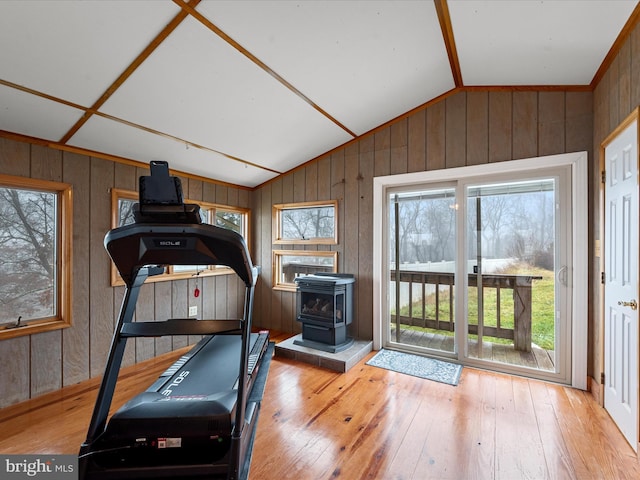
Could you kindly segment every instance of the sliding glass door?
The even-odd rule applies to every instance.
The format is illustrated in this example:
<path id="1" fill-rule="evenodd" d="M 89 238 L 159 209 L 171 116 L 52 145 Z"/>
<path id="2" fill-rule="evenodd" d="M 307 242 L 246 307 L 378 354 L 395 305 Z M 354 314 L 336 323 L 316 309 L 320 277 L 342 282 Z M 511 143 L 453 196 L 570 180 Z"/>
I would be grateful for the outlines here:
<path id="1" fill-rule="evenodd" d="M 452 358 L 467 364 L 568 383 L 571 376 L 571 290 L 568 279 L 571 268 L 571 185 L 569 168 L 558 167 L 541 173 L 537 170 L 519 172 L 507 175 L 494 175 L 489 179 L 475 175 L 449 182 L 424 183 L 387 189 L 385 197 L 387 217 L 386 268 L 386 307 L 383 340 L 386 347 Z"/>
<path id="2" fill-rule="evenodd" d="M 464 188 L 466 204 L 467 315 L 468 322 L 467 355 L 470 359 L 553 373 L 561 369 L 558 363 L 563 361 L 563 352 L 571 346 L 566 341 L 570 313 L 567 308 L 567 249 L 570 232 L 565 228 L 568 209 L 563 199 L 562 190 L 567 188 L 564 172 L 542 177 L 514 179 L 502 182 L 483 182 L 466 184 Z"/>
<path id="3" fill-rule="evenodd" d="M 455 288 L 454 284 L 456 248 L 455 186 L 434 186 L 426 189 L 391 192 L 388 198 L 390 226 L 389 258 L 390 288 L 388 337 L 390 342 L 425 350 L 451 354 L 456 352 L 454 305 Z"/>

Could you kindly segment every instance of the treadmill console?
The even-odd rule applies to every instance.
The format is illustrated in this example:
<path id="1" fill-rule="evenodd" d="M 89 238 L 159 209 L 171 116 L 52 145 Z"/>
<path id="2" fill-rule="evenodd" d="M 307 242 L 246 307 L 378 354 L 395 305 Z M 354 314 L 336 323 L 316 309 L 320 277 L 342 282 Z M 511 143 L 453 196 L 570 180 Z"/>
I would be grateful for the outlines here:
<path id="1" fill-rule="evenodd" d="M 181 182 L 178 177 L 169 175 L 168 163 L 164 161 L 150 161 L 150 175 L 139 177 L 139 203 L 134 206 L 134 217 L 136 223 L 171 223 L 198 224 L 202 223 L 199 211 L 199 206 L 195 204 L 184 204 Z"/>

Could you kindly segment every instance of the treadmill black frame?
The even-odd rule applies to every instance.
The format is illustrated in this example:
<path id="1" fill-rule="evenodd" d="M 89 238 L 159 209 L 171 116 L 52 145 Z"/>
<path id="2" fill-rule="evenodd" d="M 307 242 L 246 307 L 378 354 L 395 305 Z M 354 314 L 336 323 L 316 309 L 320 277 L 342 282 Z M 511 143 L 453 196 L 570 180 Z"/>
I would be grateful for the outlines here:
<path id="1" fill-rule="evenodd" d="M 255 286 L 258 278 L 259 267 L 253 265 L 249 252 L 243 237 L 235 232 L 208 224 L 162 223 L 136 223 L 114 229 L 106 234 L 104 244 L 126 285 L 126 289 L 111 344 L 104 375 L 99 390 L 86 439 L 80 450 L 80 478 L 129 478 L 142 477 L 140 472 L 135 473 L 117 469 L 96 471 L 91 461 L 92 454 L 96 453 L 96 444 L 107 427 L 107 421 L 127 339 L 134 337 L 152 337 L 166 335 L 210 334 L 235 332 L 241 335 L 241 359 L 239 370 L 238 395 L 226 478 L 235 480 L 246 467 L 245 456 L 251 443 L 252 429 L 244 428 L 248 394 L 247 387 L 249 348 Z M 165 321 L 133 322 L 133 316 L 140 289 L 149 276 L 162 273 L 165 265 L 195 265 L 223 265 L 232 268 L 245 284 L 245 293 L 243 318 L 236 320 L 206 320 L 170 319 Z M 162 469 L 154 468 L 153 477 L 167 476 L 184 478 L 211 477 L 215 469 L 208 469 L 206 464 L 192 467 L 174 466 Z"/>

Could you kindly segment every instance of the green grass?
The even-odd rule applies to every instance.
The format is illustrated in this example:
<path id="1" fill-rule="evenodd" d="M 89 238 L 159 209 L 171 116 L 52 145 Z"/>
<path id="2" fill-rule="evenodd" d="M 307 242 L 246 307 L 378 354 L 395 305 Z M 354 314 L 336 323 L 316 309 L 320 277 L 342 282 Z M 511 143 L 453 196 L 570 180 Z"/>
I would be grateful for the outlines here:
<path id="1" fill-rule="evenodd" d="M 541 276 L 542 280 L 534 280 L 532 290 L 532 342 L 547 350 L 554 350 L 555 337 L 554 272 L 519 263 L 511 265 L 497 273 Z M 500 320 L 502 328 L 513 329 L 514 310 L 512 290 L 502 289 L 500 301 Z M 484 288 L 484 325 L 497 327 L 497 290 L 492 288 Z M 477 324 L 477 317 L 478 307 L 476 287 L 469 287 L 469 294 L 468 315 L 470 324 Z M 449 303 L 449 288 L 440 290 L 439 297 L 439 314 L 441 319 L 447 320 L 450 314 Z M 435 292 L 426 295 L 426 316 L 431 319 L 436 317 Z M 422 317 L 422 301 L 418 300 L 412 304 L 412 316 L 418 318 Z M 496 343 L 511 344 L 511 340 L 483 336 L 484 340 Z M 453 332 L 415 327 L 409 328 L 453 336 Z M 409 315 L 409 305 L 401 308 L 401 315 Z M 393 309 L 392 315 L 396 313 Z"/>

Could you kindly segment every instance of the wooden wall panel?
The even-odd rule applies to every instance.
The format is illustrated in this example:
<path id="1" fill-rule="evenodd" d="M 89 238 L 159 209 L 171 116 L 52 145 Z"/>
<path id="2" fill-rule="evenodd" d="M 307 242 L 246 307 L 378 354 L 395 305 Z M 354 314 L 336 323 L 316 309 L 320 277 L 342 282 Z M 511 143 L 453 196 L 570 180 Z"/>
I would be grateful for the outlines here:
<path id="1" fill-rule="evenodd" d="M 344 243 L 341 264 L 341 272 L 355 275 L 354 297 L 353 302 L 355 319 L 349 330 L 349 335 L 358 336 L 357 324 L 359 316 L 359 306 L 358 302 L 360 281 L 358 268 L 360 255 L 360 237 L 361 233 L 358 227 L 360 215 L 364 213 L 360 211 L 360 195 L 359 186 L 363 178 L 361 172 L 363 167 L 373 169 L 373 137 L 370 137 L 368 142 L 358 142 L 347 147 L 344 152 L 344 175 L 345 179 L 344 190 L 344 233 L 343 238 Z M 363 165 L 360 164 L 361 157 L 368 162 Z"/>
<path id="2" fill-rule="evenodd" d="M 373 287 L 372 262 L 373 236 L 382 234 L 379 232 L 373 232 L 373 186 L 374 168 L 370 168 L 375 157 L 375 141 L 370 137 L 364 139 L 360 142 L 359 161 L 360 169 L 358 187 L 359 198 L 358 215 L 358 222 L 354 224 L 358 226 L 358 268 L 356 274 L 356 283 L 354 289 L 354 317 L 360 320 L 351 325 L 352 335 L 357 338 L 372 338 L 373 327 L 370 321 L 359 321 L 363 319 L 371 319 L 373 307 L 371 300 Z M 383 142 L 383 147 L 387 145 Z"/>
<path id="3" fill-rule="evenodd" d="M 637 81 L 640 79 L 640 31 L 636 28 L 632 33 L 629 40 L 630 46 L 630 104 L 630 108 L 632 111 L 635 105 L 640 105 L 640 82 Z"/>
<path id="4" fill-rule="evenodd" d="M 512 158 L 512 92 L 508 91 L 493 91 L 489 93 L 488 105 L 489 113 L 488 138 L 488 162 L 504 161 Z"/>
<path id="5" fill-rule="evenodd" d="M 30 144 L 18 142 L 3 138 L 0 138 L 0 173 L 8 175 L 30 177 L 30 154 L 31 146 Z"/>
<path id="6" fill-rule="evenodd" d="M 102 246 L 105 234 L 110 228 L 111 204 L 110 189 L 113 185 L 114 173 L 114 164 L 97 159 L 91 157 L 90 184 L 90 202 L 89 231 L 91 248 L 90 279 L 90 316 L 91 320 L 90 335 L 90 373 L 92 377 L 102 374 L 107 357 L 114 326 L 115 317 L 113 292 L 110 286 L 110 260 L 105 250 Z"/>
<path id="7" fill-rule="evenodd" d="M 517 91 L 513 93 L 513 111 L 512 115 L 513 121 L 513 137 L 512 154 L 514 158 L 530 158 L 537 156 L 537 147 L 538 133 L 536 128 L 538 123 L 537 104 L 538 97 L 536 92 L 525 91 L 525 92 Z"/>
<path id="8" fill-rule="evenodd" d="M 565 149 L 565 92 L 540 92 L 538 102 L 539 115 L 538 116 L 538 150 L 537 154 L 541 156 L 549 155 Z"/>
<path id="9" fill-rule="evenodd" d="M 405 118 L 391 125 L 390 130 L 390 174 L 406 173 L 408 170 L 408 120 Z"/>
<path id="10" fill-rule="evenodd" d="M 113 185 L 115 188 L 133 191 L 138 191 L 139 184 L 138 181 L 140 175 L 148 175 L 149 172 L 139 168 L 130 165 L 120 164 L 114 164 L 114 176 Z"/>
<path id="11" fill-rule="evenodd" d="M 306 183 L 306 173 L 305 169 L 299 169 L 294 172 L 293 177 L 293 202 L 302 202 L 306 201 L 305 187 Z"/>
<path id="12" fill-rule="evenodd" d="M 456 95 L 451 96 L 445 99 L 445 164 L 446 168 L 451 168 L 465 166 L 466 162 L 466 100 L 467 94 L 463 92 Z"/>
<path id="13" fill-rule="evenodd" d="M 425 133 L 426 125 L 426 111 L 422 109 L 407 119 L 407 151 L 408 149 L 407 168 L 407 172 L 420 172 L 426 169 L 426 137 Z"/>
<path id="14" fill-rule="evenodd" d="M 426 170 L 436 170 L 445 168 L 446 150 L 446 126 L 445 121 L 446 115 L 445 102 L 438 102 L 426 110 L 426 146 L 427 150 L 426 163 Z"/>
<path id="15" fill-rule="evenodd" d="M 255 320 L 263 320 L 263 323 L 259 323 L 269 329 L 274 315 L 280 315 L 280 308 L 272 312 L 272 304 L 271 299 L 273 282 L 272 277 L 272 204 L 271 186 L 269 185 L 261 190 L 261 195 L 259 199 L 259 207 L 260 215 L 255 218 L 257 222 L 256 235 L 259 230 L 263 244 L 259 259 L 259 263 L 261 267 L 260 290 L 259 288 L 260 306 L 259 311 L 260 319 Z"/>
<path id="16" fill-rule="evenodd" d="M 89 231 L 87 227 L 90 214 L 90 163 L 87 157 L 75 153 L 63 152 L 63 181 L 73 185 L 73 254 L 72 279 L 72 327 L 63 331 L 63 386 L 75 384 L 90 377 L 89 360 L 90 300 L 90 264 L 91 248 Z"/>
<path id="17" fill-rule="evenodd" d="M 39 145 L 32 145 L 31 150 L 31 170 L 30 175 L 31 177 L 45 180 L 58 182 L 62 181 L 63 174 L 62 163 L 62 151 L 55 150 Z"/>
<path id="18" fill-rule="evenodd" d="M 315 200 L 319 199 L 318 194 L 318 161 L 310 163 L 304 170 L 305 178 L 304 193 L 305 197 L 305 201 Z"/>
<path id="19" fill-rule="evenodd" d="M 9 366 L 9 368 L 0 368 L 0 385 L 2 385 L 2 395 L 0 395 L 1 406 L 6 406 L 30 398 L 30 337 L 18 337 L 8 340 L 0 341 L 0 359 L 4 366 Z"/>
<path id="20" fill-rule="evenodd" d="M 36 396 L 62 388 L 62 352 L 61 331 L 57 330 L 32 336 L 30 348 L 31 355 L 29 367 L 31 371 L 31 385 L 30 396 Z"/>
<path id="21" fill-rule="evenodd" d="M 340 272 L 345 272 L 344 266 L 345 224 L 345 151 L 342 149 L 331 154 L 330 163 L 330 189 L 329 198 L 334 199 L 338 201 L 337 212 L 337 226 L 338 245 L 332 246 L 332 250 L 338 251 L 338 268 Z"/>
<path id="22" fill-rule="evenodd" d="M 374 161 L 373 176 L 385 176 L 391 173 L 390 136 L 390 127 L 388 127 L 378 131 L 374 134 Z"/>
<path id="23" fill-rule="evenodd" d="M 489 129 L 488 112 L 488 92 L 475 92 L 467 92 L 466 117 L 466 165 L 475 165 L 488 163 L 488 133 Z"/>
<path id="24" fill-rule="evenodd" d="M 264 284 L 266 275 L 262 263 L 262 254 L 265 250 L 271 253 L 271 241 L 267 244 L 264 240 L 264 233 L 260 227 L 261 223 L 258 219 L 262 218 L 263 214 L 262 209 L 262 191 L 257 191 L 251 197 L 251 236 L 252 242 L 250 246 L 254 264 L 261 266 L 261 274 L 256 286 L 254 301 L 254 323 L 261 324 L 266 327 L 270 317 L 261 315 L 262 303 L 262 297 L 268 289 Z M 268 213 L 270 218 L 271 212 Z"/>
<path id="25" fill-rule="evenodd" d="M 281 331 L 291 331 L 291 323 L 287 321 L 285 326 L 283 326 L 283 319 L 287 316 L 287 311 L 283 308 L 282 297 L 289 295 L 287 292 L 283 292 L 278 290 L 274 290 L 271 297 L 272 305 L 272 312 L 271 321 L 269 324 L 269 328 Z M 278 204 L 283 203 L 282 196 L 282 180 L 281 178 L 271 183 L 271 200 L 272 204 Z M 271 219 L 272 212 L 271 210 L 268 215 Z"/>
<path id="26" fill-rule="evenodd" d="M 317 193 L 316 200 L 329 200 L 333 199 L 331 196 L 331 156 L 326 155 L 317 162 L 318 169 L 317 170 Z"/>
<path id="27" fill-rule="evenodd" d="M 593 131 L 593 97 L 591 92 L 567 92 L 565 97 L 566 105 L 565 109 L 566 113 L 565 144 L 567 152 L 584 151 L 591 151 L 592 147 Z"/>
<path id="28" fill-rule="evenodd" d="M 609 131 L 613 131 L 620 121 L 620 97 L 619 66 L 620 60 L 617 56 L 612 63 L 607 73 L 610 78 L 608 93 L 609 107 Z"/>
<path id="29" fill-rule="evenodd" d="M 632 66 L 631 61 L 631 42 L 627 41 L 622 47 L 618 54 L 619 64 L 619 69 L 618 73 L 619 77 L 618 81 L 619 85 L 619 102 L 620 116 L 622 116 L 623 112 L 629 112 L 632 110 L 631 105 L 631 70 Z"/>

